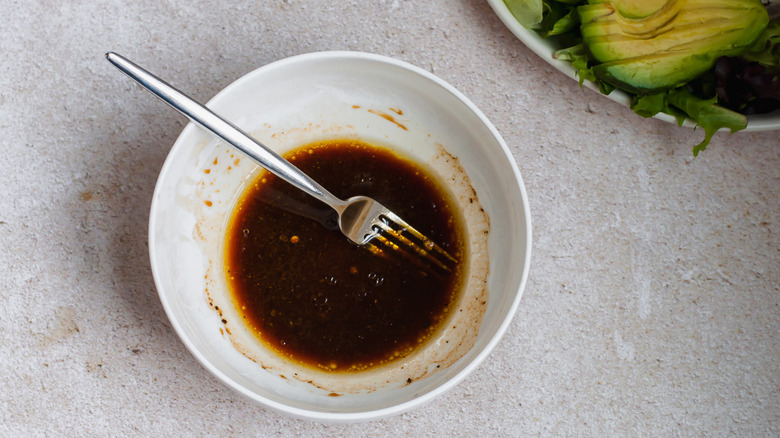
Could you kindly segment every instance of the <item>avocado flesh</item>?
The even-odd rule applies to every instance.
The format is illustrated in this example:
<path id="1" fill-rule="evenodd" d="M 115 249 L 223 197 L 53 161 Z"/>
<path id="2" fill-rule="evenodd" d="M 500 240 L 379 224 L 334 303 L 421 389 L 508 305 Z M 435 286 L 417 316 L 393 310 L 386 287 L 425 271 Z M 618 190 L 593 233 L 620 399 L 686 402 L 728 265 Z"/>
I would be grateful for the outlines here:
<path id="1" fill-rule="evenodd" d="M 655 3 L 649 5 L 644 11 L 647 15 L 643 18 L 627 18 L 622 12 L 626 5 L 619 0 L 593 1 L 579 8 L 583 41 L 599 64 L 593 67 L 593 72 L 604 81 L 639 94 L 649 93 L 682 85 L 711 68 L 720 56 L 736 56 L 754 42 L 768 24 L 768 15 L 760 0 L 668 0 L 659 9 Z"/>
<path id="2" fill-rule="evenodd" d="M 662 28 L 672 22 L 686 3 L 686 0 L 667 0 L 663 7 L 642 18 L 635 19 L 624 16 L 618 8 L 621 5 L 614 5 L 615 0 L 611 1 L 595 2 L 577 8 L 581 19 L 583 33 L 587 31 L 599 33 L 600 28 L 605 25 L 616 24 L 618 28 L 611 30 L 630 35 L 642 36 Z"/>
<path id="3" fill-rule="evenodd" d="M 623 20 L 615 19 L 602 19 L 595 25 L 582 26 L 583 38 L 609 37 L 627 39 L 631 38 L 643 41 L 660 36 L 667 32 L 686 27 L 697 29 L 699 34 L 710 34 L 718 32 L 718 28 L 711 27 L 714 23 L 716 26 L 719 20 L 733 21 L 734 14 L 740 12 L 740 9 L 722 8 L 715 9 L 707 8 L 695 8 L 677 12 L 674 16 L 668 17 L 665 22 L 656 22 L 651 25 L 645 25 L 641 27 L 636 23 L 627 23 Z M 674 39 L 674 35 L 668 35 L 663 39 Z M 706 28 L 708 32 L 702 32 L 702 28 Z M 663 44 L 662 40 L 655 42 Z M 728 27 L 734 27 L 733 23 Z"/>
<path id="4" fill-rule="evenodd" d="M 636 19 L 645 18 L 654 14 L 663 8 L 667 6 L 669 2 L 666 0 L 615 0 L 614 4 L 621 15 L 627 18 Z"/>
<path id="5" fill-rule="evenodd" d="M 690 49 L 699 49 L 703 52 L 708 53 L 720 52 L 719 47 L 729 48 L 736 37 L 736 33 L 742 31 L 733 29 L 733 21 L 727 18 L 715 18 L 701 23 L 713 32 L 703 35 L 700 24 L 687 24 L 675 26 L 664 33 L 662 38 L 656 38 L 655 44 L 648 44 L 647 40 L 634 38 L 626 35 L 614 34 L 591 37 L 587 44 L 592 53 L 597 52 L 601 53 L 608 52 L 614 57 L 603 57 L 603 62 L 628 59 L 668 52 L 672 53 Z M 736 48 L 742 48 L 743 44 L 738 44 Z M 709 47 L 713 50 L 708 52 Z"/>
<path id="6" fill-rule="evenodd" d="M 661 89 L 672 88 L 683 84 L 709 70 L 718 56 L 695 54 L 682 55 L 677 53 L 667 53 L 647 56 L 640 59 L 624 60 L 600 64 L 593 67 L 593 71 L 596 76 L 608 83 L 617 84 L 623 89 L 636 94 L 649 94 Z M 670 84 L 665 86 L 659 86 L 659 84 Z"/>

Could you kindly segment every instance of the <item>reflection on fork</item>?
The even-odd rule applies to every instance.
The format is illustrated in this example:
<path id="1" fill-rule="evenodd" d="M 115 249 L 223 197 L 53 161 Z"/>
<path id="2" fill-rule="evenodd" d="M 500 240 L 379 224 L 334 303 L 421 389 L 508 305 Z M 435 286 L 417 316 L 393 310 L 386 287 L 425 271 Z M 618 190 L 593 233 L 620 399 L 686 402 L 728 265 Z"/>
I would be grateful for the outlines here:
<path id="1" fill-rule="evenodd" d="M 372 227 L 374 233 L 368 236 L 367 241 L 363 244 L 371 251 L 382 255 L 388 250 L 418 262 L 426 262 L 448 273 L 457 260 L 431 240 L 426 237 L 389 210 L 387 212 L 379 215 L 379 220 L 374 223 Z M 373 241 L 379 242 L 382 246 L 376 245 Z"/>

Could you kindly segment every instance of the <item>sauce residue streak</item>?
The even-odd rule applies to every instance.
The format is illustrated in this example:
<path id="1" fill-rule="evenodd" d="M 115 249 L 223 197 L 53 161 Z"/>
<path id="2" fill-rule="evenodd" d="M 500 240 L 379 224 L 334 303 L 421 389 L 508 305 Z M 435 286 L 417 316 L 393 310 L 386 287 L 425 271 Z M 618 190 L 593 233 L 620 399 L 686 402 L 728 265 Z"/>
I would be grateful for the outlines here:
<path id="1" fill-rule="evenodd" d="M 458 263 L 450 273 L 432 273 L 403 258 L 377 256 L 351 242 L 338 231 L 335 213 L 331 209 L 267 172 L 262 172 L 242 193 L 230 219 L 226 236 L 225 269 L 234 303 L 245 323 L 262 343 L 280 355 L 302 365 L 332 372 L 366 370 L 407 356 L 431 338 L 441 327 L 461 292 L 465 268 Z M 356 195 L 369 195 L 387 206 L 460 260 L 465 259 L 465 227 L 453 202 L 426 169 L 387 150 L 356 141 L 335 140 L 307 145 L 288 153 L 285 157 L 337 196 L 344 198 Z"/>
<path id="2" fill-rule="evenodd" d="M 403 129 L 408 131 L 407 127 L 395 120 L 393 116 L 382 111 L 371 109 L 366 110 L 371 113 L 379 116 L 395 124 L 399 127 Z M 400 110 L 392 110 L 400 115 L 403 114 Z"/>

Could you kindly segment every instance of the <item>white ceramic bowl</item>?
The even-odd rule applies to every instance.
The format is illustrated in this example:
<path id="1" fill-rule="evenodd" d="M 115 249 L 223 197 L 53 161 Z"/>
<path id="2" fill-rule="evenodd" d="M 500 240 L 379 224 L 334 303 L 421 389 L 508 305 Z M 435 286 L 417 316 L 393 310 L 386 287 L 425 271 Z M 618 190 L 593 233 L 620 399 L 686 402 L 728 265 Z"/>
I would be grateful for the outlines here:
<path id="1" fill-rule="evenodd" d="M 553 58 L 553 53 L 563 47 L 555 47 L 550 40 L 544 39 L 535 32 L 525 28 L 515 19 L 503 0 L 487 0 L 501 20 L 514 35 L 545 61 L 574 80 L 579 81 L 574 70 L 569 62 L 560 61 Z M 741 132 L 754 132 L 780 129 L 780 110 L 769 114 L 749 115 L 747 128 Z M 615 90 L 605 97 L 626 106 L 630 105 L 631 98 L 628 94 L 619 90 Z M 655 118 L 671 123 L 677 123 L 675 118 L 666 114 L 658 113 Z M 595 83 L 586 80 L 583 85 L 600 94 L 598 87 Z M 690 120 L 686 120 L 685 125 L 693 128 L 694 124 Z"/>
<path id="2" fill-rule="evenodd" d="M 490 220 L 488 303 L 473 346 L 461 358 L 415 382 L 333 397 L 327 390 L 292 378 L 289 371 L 257 363 L 236 348 L 221 319 L 226 307 L 215 310 L 214 295 L 225 294 L 224 280 L 219 282 L 222 240 L 228 213 L 247 180 L 259 169 L 253 162 L 192 124 L 185 127 L 166 159 L 156 186 L 150 214 L 149 241 L 151 264 L 160 298 L 173 327 L 192 354 L 214 375 L 238 392 L 269 407 L 298 417 L 327 421 L 356 421 L 396 414 L 428 401 L 455 385 L 480 364 L 499 341 L 516 310 L 528 275 L 531 243 L 529 207 L 521 177 L 510 152 L 495 128 L 469 100 L 448 84 L 425 71 L 400 61 L 374 55 L 350 52 L 320 52 L 288 58 L 257 69 L 231 84 L 208 103 L 209 107 L 281 153 L 292 148 L 322 138 L 347 136 L 390 145 L 424 162 L 441 147 L 458 158 Z M 366 110 L 370 109 L 394 109 L 395 124 Z"/>

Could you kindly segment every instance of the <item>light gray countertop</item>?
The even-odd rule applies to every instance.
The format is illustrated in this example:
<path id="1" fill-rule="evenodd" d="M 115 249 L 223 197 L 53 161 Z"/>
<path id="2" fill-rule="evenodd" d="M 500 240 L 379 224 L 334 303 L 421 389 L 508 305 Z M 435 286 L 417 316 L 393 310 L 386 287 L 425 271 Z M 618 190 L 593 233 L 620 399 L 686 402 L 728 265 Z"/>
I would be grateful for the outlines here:
<path id="1" fill-rule="evenodd" d="M 578 85 L 545 63 L 512 35 L 483 0 L 367 1 L 280 0 L 219 3 L 198 1 L 0 1 L 0 124 L 3 158 L 0 162 L 0 287 L 4 294 L 0 317 L 0 436 L 139 436 L 225 435 L 234 436 L 419 436 L 780 436 L 780 132 L 719 134 L 696 160 L 690 151 L 704 133 L 636 116 L 632 111 Z M 494 353 L 465 381 L 430 404 L 396 417 L 353 425 L 319 424 L 285 417 L 247 400 L 221 384 L 190 355 L 169 325 L 154 288 L 147 253 L 147 218 L 155 181 L 166 154 L 186 122 L 111 67 L 102 56 L 110 49 L 120 52 L 205 101 L 246 72 L 283 57 L 320 50 L 357 50 L 397 57 L 434 73 L 467 95 L 501 131 L 521 170 L 530 200 L 535 235 L 530 277 L 516 317 Z"/>

